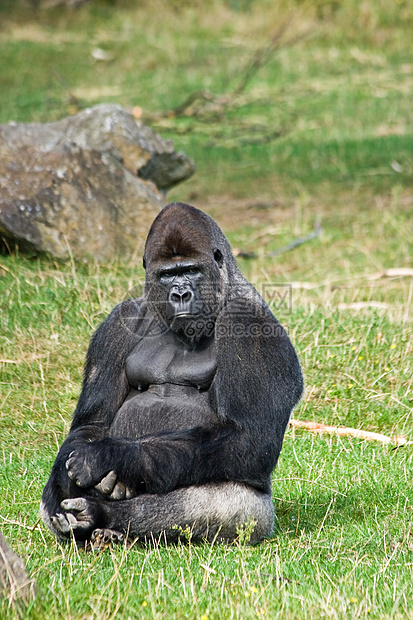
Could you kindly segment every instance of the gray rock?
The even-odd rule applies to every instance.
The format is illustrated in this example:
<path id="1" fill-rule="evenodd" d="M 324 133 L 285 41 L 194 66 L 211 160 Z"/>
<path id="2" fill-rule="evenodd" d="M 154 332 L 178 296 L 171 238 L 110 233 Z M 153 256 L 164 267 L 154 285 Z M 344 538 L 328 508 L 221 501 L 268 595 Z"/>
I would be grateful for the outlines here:
<path id="1" fill-rule="evenodd" d="M 19 601 L 28 603 L 33 599 L 36 593 L 36 585 L 34 580 L 30 579 L 23 560 L 15 553 L 0 532 L 0 596 L 8 599 L 10 604 Z"/>
<path id="2" fill-rule="evenodd" d="M 164 140 L 150 129 L 138 122 L 122 106 L 102 104 L 57 122 L 45 124 L 16 124 L 0 125 L 0 235 L 6 245 L 18 245 L 19 249 L 48 252 L 57 257 L 64 258 L 71 254 L 78 258 L 95 257 L 104 261 L 116 255 L 129 256 L 139 254 L 152 219 L 164 205 L 163 192 L 189 177 L 194 171 L 194 166 L 184 154 L 174 152 L 173 142 Z"/>

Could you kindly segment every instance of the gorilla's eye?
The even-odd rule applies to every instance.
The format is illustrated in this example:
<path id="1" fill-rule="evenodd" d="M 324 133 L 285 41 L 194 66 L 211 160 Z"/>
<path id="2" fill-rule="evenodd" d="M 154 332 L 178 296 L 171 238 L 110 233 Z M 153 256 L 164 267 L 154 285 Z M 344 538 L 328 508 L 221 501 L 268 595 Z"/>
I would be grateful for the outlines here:
<path id="1" fill-rule="evenodd" d="M 194 265 L 193 266 L 189 265 L 177 265 L 176 267 L 168 268 L 159 271 L 159 281 L 165 285 L 169 285 L 172 281 L 177 280 L 184 278 L 198 278 L 201 274 L 201 270 L 198 266 Z"/>
<path id="2" fill-rule="evenodd" d="M 168 284 L 175 278 L 177 274 L 173 271 L 164 271 L 159 274 L 159 280 L 161 283 Z"/>

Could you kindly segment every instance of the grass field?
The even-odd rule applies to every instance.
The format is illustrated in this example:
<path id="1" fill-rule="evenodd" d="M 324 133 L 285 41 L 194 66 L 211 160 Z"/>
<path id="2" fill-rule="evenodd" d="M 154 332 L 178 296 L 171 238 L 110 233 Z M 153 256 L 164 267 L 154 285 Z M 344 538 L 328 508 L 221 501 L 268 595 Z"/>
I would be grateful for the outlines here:
<path id="1" fill-rule="evenodd" d="M 149 123 L 197 162 L 197 175 L 168 195 L 168 199 L 190 202 L 214 216 L 237 249 L 255 257 L 238 259 L 242 270 L 260 291 L 275 291 L 274 312 L 287 327 L 302 362 L 308 389 L 294 417 L 413 438 L 412 399 L 413 342 L 412 333 L 413 279 L 385 270 L 413 268 L 413 77 L 412 4 L 406 0 L 328 1 L 277 3 L 261 0 L 214 0 L 207 11 L 201 2 L 108 2 L 96 0 L 78 11 L 40 10 L 36 17 L 24 3 L 3 2 L 0 8 L 0 121 L 51 121 L 104 100 L 142 109 Z M 38 582 L 38 597 L 27 609 L 9 608 L 7 600 L 0 603 L 1 618 L 138 618 L 210 620 L 260 618 L 413 618 L 413 538 L 412 445 L 396 448 L 356 439 L 314 435 L 289 428 L 272 483 L 277 517 L 273 538 L 254 548 L 246 545 L 247 533 L 231 546 L 121 547 L 92 555 L 57 543 L 38 520 L 39 498 L 59 446 L 67 433 L 80 388 L 83 361 L 90 336 L 109 311 L 143 280 L 141 265 L 58 262 L 49 258 L 17 255 L 0 256 L 0 527 Z M 210 92 L 209 101 L 197 101 L 180 116 L 166 115 L 198 90 Z M 321 224 L 320 236 L 276 257 L 270 255 Z M 109 61 L 96 61 L 92 54 L 97 47 L 109 53 Z M 251 65 L 254 69 L 246 86 L 236 92 Z"/>

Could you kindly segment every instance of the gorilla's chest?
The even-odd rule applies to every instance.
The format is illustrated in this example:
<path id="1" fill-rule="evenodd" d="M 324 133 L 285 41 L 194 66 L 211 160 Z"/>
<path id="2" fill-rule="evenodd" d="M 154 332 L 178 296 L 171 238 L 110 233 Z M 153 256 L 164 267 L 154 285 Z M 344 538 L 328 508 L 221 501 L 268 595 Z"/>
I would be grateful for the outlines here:
<path id="1" fill-rule="evenodd" d="M 131 386 L 138 389 L 144 389 L 151 385 L 168 383 L 193 386 L 202 389 L 208 389 L 216 372 L 216 358 L 213 338 L 207 339 L 191 347 L 187 346 L 169 330 L 168 332 L 153 337 L 143 338 L 128 357 L 126 361 L 126 375 Z"/>

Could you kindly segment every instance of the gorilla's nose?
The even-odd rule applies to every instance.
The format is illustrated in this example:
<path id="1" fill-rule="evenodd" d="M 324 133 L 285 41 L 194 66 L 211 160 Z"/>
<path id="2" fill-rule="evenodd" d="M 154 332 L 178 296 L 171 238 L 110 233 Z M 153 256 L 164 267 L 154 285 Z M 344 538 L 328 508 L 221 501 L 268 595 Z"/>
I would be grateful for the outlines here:
<path id="1" fill-rule="evenodd" d="M 172 303 L 180 305 L 189 303 L 192 299 L 193 295 L 192 291 L 188 290 L 189 289 L 181 290 L 175 289 L 170 292 L 169 298 Z"/>

